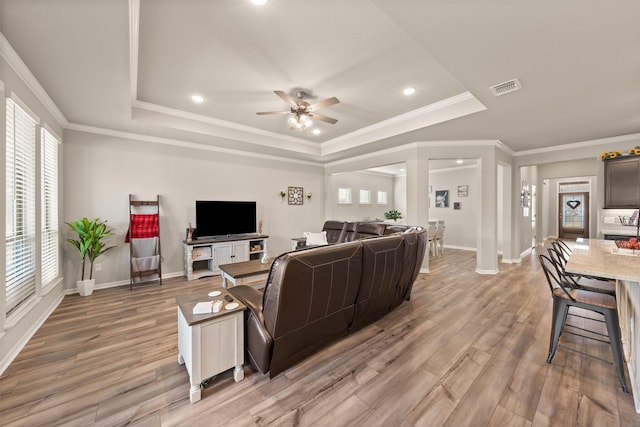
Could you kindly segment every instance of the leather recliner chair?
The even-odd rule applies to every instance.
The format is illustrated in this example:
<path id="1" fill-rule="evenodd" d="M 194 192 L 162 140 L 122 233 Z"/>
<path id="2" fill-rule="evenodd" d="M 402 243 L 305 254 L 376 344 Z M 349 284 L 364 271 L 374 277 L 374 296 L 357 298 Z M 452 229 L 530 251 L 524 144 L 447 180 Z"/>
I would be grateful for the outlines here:
<path id="1" fill-rule="evenodd" d="M 317 349 L 338 338 L 347 334 L 354 316 L 356 299 L 360 283 L 362 268 L 362 249 L 360 242 L 320 247 L 284 254 L 274 260 L 264 294 L 248 286 L 236 286 L 229 291 L 248 306 L 246 329 L 247 349 L 251 363 L 262 373 L 269 371 L 271 378 L 318 350 Z"/>

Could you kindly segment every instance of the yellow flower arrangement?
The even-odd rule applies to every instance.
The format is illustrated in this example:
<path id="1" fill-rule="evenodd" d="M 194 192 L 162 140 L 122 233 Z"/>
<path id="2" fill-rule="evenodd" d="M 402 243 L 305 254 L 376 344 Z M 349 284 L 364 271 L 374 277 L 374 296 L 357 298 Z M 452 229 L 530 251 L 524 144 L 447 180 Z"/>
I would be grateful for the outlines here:
<path id="1" fill-rule="evenodd" d="M 604 152 L 600 155 L 600 160 L 610 159 L 614 159 L 618 157 L 622 156 L 622 152 L 618 150 L 614 151 Z"/>

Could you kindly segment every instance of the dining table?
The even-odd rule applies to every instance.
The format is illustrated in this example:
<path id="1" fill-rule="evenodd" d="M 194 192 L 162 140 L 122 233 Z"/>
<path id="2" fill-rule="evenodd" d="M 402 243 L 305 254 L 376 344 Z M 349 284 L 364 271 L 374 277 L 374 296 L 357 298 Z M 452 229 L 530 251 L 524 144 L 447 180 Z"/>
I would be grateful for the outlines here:
<path id="1" fill-rule="evenodd" d="M 566 272 L 575 274 L 599 277 L 616 280 L 616 297 L 624 355 L 629 374 L 636 412 L 640 413 L 640 268 L 640 250 L 635 249 L 618 248 L 615 241 L 610 240 L 578 238 L 573 247 L 568 261 L 566 265 Z"/>

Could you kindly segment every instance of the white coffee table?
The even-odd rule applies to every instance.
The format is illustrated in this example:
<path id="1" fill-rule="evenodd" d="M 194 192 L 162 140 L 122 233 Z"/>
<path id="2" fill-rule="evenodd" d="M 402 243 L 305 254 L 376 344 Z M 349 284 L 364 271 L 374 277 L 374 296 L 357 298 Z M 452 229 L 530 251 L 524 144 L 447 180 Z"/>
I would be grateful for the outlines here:
<path id="1" fill-rule="evenodd" d="M 221 271 L 223 280 L 222 285 L 226 290 L 229 286 L 248 285 L 265 284 L 268 278 L 268 276 L 273 260 L 269 260 L 265 265 L 259 259 L 247 261 L 220 265 L 219 268 Z"/>

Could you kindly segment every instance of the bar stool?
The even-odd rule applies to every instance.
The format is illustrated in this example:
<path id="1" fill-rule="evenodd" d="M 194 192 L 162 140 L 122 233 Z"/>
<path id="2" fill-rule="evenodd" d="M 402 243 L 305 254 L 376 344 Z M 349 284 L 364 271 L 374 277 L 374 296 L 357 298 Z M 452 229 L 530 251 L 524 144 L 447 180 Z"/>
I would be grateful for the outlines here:
<path id="1" fill-rule="evenodd" d="M 580 289 L 595 292 L 605 293 L 615 297 L 616 291 L 615 282 L 607 280 L 583 276 L 571 275 L 565 271 L 566 263 L 567 262 L 559 251 L 554 248 L 548 248 L 548 254 L 556 269 L 559 279 L 561 280 L 567 285 L 574 289 Z"/>
<path id="2" fill-rule="evenodd" d="M 572 288 L 558 277 L 552 259 L 540 253 L 539 260 L 545 274 L 553 299 L 553 312 L 549 351 L 547 363 L 551 363 L 557 349 L 560 336 L 563 331 L 568 313 L 570 307 L 576 307 L 601 314 L 604 318 L 608 335 L 600 334 L 593 331 L 588 331 L 594 334 L 608 337 L 613 356 L 613 363 L 616 368 L 618 378 L 624 392 L 628 392 L 624 371 L 621 338 L 616 301 L 614 297 L 610 295 Z M 603 340 L 583 335 L 572 333 L 579 336 L 603 342 L 608 342 Z"/>

